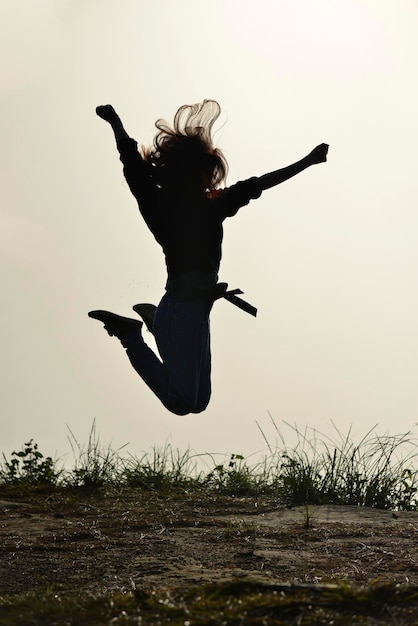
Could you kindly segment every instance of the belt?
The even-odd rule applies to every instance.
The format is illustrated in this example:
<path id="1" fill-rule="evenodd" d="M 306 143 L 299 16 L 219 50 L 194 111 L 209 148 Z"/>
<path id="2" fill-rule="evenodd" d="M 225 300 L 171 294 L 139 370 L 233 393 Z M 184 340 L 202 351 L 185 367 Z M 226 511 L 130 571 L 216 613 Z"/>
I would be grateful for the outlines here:
<path id="1" fill-rule="evenodd" d="M 254 318 L 257 314 L 257 309 L 241 298 L 236 295 L 245 293 L 241 289 L 237 288 L 237 289 L 230 290 L 225 292 L 222 297 L 244 311 L 254 316 Z"/>
<path id="2" fill-rule="evenodd" d="M 215 299 L 224 298 L 239 308 L 255 317 L 257 314 L 257 309 L 242 299 L 237 296 L 237 294 L 243 294 L 241 289 L 237 288 L 232 290 L 226 291 Z M 144 303 L 135 305 L 133 308 L 142 318 L 148 330 L 153 334 L 153 326 L 154 318 L 157 307 L 152 304 Z"/>

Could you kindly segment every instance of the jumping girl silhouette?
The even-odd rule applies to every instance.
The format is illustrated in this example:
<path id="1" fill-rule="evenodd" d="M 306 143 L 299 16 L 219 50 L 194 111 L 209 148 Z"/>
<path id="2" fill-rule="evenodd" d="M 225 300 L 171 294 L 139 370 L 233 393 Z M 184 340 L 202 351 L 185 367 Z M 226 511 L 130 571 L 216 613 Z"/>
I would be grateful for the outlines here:
<path id="1" fill-rule="evenodd" d="M 164 252 L 168 275 L 165 293 L 158 307 L 146 304 L 133 307 L 154 335 L 161 359 L 145 343 L 141 334 L 142 322 L 101 310 L 89 312 L 89 316 L 102 322 L 109 335 L 117 337 L 125 349 L 133 367 L 169 411 L 179 415 L 203 412 L 208 405 L 211 393 L 211 362 L 209 316 L 214 300 L 224 297 L 255 316 L 256 310 L 236 296 L 241 290 L 227 291 L 227 284 L 218 282 L 224 219 L 235 215 L 240 208 L 261 195 L 262 191 L 279 184 L 314 164 L 325 162 L 329 145 L 321 144 L 301 160 L 285 168 L 240 182 L 228 188 L 220 189 L 227 175 L 227 163 L 221 151 L 213 146 L 212 128 L 220 113 L 220 105 L 211 99 L 198 104 L 182 106 L 176 113 L 172 127 L 163 120 L 156 121 L 158 132 L 151 148 L 138 150 L 137 142 L 127 134 L 119 117 L 111 105 L 97 106 L 96 113 L 112 126 L 127 183 L 138 204 L 145 222 Z"/>

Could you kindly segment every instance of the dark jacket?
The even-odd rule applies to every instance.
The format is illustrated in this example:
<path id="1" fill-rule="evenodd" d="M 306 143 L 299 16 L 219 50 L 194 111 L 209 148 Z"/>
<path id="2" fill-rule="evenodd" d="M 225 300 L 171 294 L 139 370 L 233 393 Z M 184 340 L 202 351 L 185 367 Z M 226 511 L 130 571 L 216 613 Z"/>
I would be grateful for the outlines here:
<path id="1" fill-rule="evenodd" d="M 131 191 L 138 203 L 140 211 L 147 225 L 164 251 L 168 276 L 168 285 L 175 285 L 177 280 L 188 275 L 199 275 L 206 276 L 208 280 L 216 282 L 222 254 L 223 224 L 224 218 L 234 216 L 241 207 L 248 204 L 251 199 L 260 197 L 262 191 L 256 177 L 238 183 L 228 188 L 191 200 L 186 196 L 176 197 L 157 185 L 151 175 L 151 171 L 138 151 L 137 143 L 133 138 L 118 142 L 118 148 L 123 167 L 124 175 Z"/>

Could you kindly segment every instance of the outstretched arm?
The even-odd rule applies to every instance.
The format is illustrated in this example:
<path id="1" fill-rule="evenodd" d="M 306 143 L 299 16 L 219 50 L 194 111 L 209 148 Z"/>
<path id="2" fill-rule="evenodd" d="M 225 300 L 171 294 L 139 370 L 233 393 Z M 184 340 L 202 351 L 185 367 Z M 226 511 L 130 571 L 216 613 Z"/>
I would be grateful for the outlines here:
<path id="1" fill-rule="evenodd" d="M 316 147 L 305 157 L 299 161 L 289 166 L 264 175 L 258 178 L 258 181 L 262 189 L 265 190 L 277 185 L 285 181 L 306 169 L 312 165 L 324 162 L 327 160 L 328 145 L 324 143 Z"/>
<path id="2" fill-rule="evenodd" d="M 122 123 L 119 117 L 114 109 L 112 105 L 107 104 L 96 107 L 96 113 L 99 117 L 108 122 L 111 126 L 113 130 L 115 137 L 117 143 L 124 139 L 129 139 L 129 135 L 124 128 Z"/>

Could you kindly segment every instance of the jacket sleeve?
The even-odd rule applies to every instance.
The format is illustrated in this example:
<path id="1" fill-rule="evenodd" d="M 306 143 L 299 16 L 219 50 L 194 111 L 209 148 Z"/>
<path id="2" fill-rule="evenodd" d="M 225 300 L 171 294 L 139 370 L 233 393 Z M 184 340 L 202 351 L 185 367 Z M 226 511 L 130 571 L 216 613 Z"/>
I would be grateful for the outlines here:
<path id="1" fill-rule="evenodd" d="M 123 165 L 123 173 L 131 192 L 136 199 L 141 213 L 150 230 L 154 233 L 157 227 L 155 222 L 156 212 L 156 201 L 157 189 L 151 177 L 147 166 L 138 150 L 137 142 L 132 138 L 118 140 L 117 146 L 121 161 Z"/>
<path id="2" fill-rule="evenodd" d="M 250 200 L 259 198 L 262 192 L 262 188 L 257 177 L 253 177 L 247 180 L 241 181 L 220 191 L 218 198 L 220 211 L 222 219 L 233 216 L 237 213 L 240 208 L 248 204 Z"/>
<path id="3" fill-rule="evenodd" d="M 146 191 L 146 189 L 149 184 L 146 165 L 138 150 L 137 143 L 134 139 L 131 138 L 127 139 L 122 139 L 117 142 L 117 146 L 121 161 L 123 165 L 123 170 L 125 178 L 132 193 L 139 202 L 142 194 Z"/>

